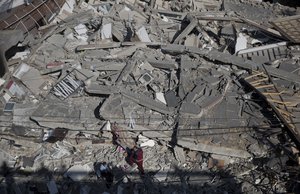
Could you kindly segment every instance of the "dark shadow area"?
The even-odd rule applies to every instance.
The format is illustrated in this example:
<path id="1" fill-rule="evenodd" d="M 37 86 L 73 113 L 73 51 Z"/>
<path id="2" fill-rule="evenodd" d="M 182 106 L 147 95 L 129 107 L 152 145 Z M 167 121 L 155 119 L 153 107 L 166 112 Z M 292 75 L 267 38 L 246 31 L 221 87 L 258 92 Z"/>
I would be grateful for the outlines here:
<path id="1" fill-rule="evenodd" d="M 270 0 L 264 0 L 264 2 L 268 2 L 273 3 L 277 2 L 282 5 L 292 7 L 300 7 L 300 1 L 298 0 L 276 0 L 278 1 Z"/>
<path id="2" fill-rule="evenodd" d="M 27 47 L 26 46 L 20 47 L 16 46 L 12 46 L 12 47 L 8 49 L 5 53 L 6 60 L 7 60 L 14 56 L 17 52 L 21 52 L 25 51 Z"/>
<path id="3" fill-rule="evenodd" d="M 44 167 L 35 172 L 24 172 L 24 170 L 9 168 L 6 163 L 3 163 L 1 168 L 0 189 L 0 194 L 11 194 L 20 192 L 23 193 L 50 193 L 49 189 L 53 191 L 58 190 L 58 193 L 101 193 L 105 192 L 112 193 L 117 193 L 122 190 L 122 193 L 126 194 L 126 193 L 130 194 L 135 192 L 140 193 L 151 193 L 155 194 L 162 193 L 207 193 L 224 193 L 225 191 L 228 193 L 242 193 L 241 186 L 230 173 L 222 170 L 214 172 L 213 171 L 185 170 L 175 167 L 170 172 L 146 172 L 144 176 L 142 176 L 137 172 L 126 172 L 122 169 L 115 166 L 111 168 L 114 179 L 113 183 L 108 188 L 106 179 L 97 177 L 95 170 L 84 177 L 86 178 L 79 181 L 73 181 L 71 178 L 63 176 L 67 169 L 53 172 Z M 79 172 L 72 172 L 72 176 L 80 176 L 86 172 L 77 171 Z M 162 180 L 161 177 L 169 177 L 165 180 Z"/>

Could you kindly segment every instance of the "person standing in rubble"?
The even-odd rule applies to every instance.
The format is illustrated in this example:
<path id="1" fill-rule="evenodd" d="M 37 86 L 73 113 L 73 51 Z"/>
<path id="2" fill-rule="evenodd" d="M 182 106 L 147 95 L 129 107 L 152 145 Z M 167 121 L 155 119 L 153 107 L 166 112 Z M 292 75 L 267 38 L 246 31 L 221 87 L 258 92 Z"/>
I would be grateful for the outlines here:
<path id="1" fill-rule="evenodd" d="M 125 159 L 127 163 L 131 166 L 135 163 L 136 164 L 137 164 L 139 172 L 143 175 L 146 173 L 144 173 L 143 162 L 143 152 L 142 148 L 138 147 L 136 145 L 131 149 L 127 147 L 126 150 L 126 157 Z"/>
<path id="2" fill-rule="evenodd" d="M 101 162 L 103 163 L 95 163 L 94 166 L 96 174 L 98 179 L 101 177 L 104 181 L 105 179 L 106 186 L 108 189 L 112 186 L 114 178 L 114 176 L 111 169 L 107 163 L 105 162 Z"/>

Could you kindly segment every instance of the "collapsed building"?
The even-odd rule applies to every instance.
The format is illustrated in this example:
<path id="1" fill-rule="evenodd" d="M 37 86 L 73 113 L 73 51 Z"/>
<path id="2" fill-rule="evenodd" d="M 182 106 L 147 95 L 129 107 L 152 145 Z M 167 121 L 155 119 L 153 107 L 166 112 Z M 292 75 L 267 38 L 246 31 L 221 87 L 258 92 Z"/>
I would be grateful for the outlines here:
<path id="1" fill-rule="evenodd" d="M 116 1 L 34 0 L 10 9 L 1 9 L 0 34 L 1 73 L 0 84 L 0 119 L 1 123 L 0 150 L 2 167 L 0 187 L 1 193 L 121 193 L 297 193 L 299 186 L 300 103 L 299 99 L 300 10 L 296 7 L 290 7 L 276 3 L 251 0 L 220 0 L 162 1 L 158 0 L 140 1 Z M 129 147 L 135 142 L 144 149 L 144 167 L 147 175 L 141 177 L 136 167 L 127 166 L 122 151 L 113 144 L 112 126 L 117 126 L 122 143 Z M 110 164 L 114 177 L 113 186 L 107 189 L 103 180 L 97 180 L 93 164 L 104 161 Z"/>

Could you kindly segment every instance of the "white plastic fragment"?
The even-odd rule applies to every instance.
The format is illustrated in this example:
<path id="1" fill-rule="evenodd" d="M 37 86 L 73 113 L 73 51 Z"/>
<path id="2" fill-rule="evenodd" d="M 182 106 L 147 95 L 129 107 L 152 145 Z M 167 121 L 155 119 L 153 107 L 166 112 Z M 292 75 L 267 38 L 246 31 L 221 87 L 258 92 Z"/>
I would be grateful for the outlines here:
<path id="1" fill-rule="evenodd" d="M 103 129 L 105 131 L 111 131 L 111 125 L 110 121 L 107 121 L 104 126 Z"/>
<path id="2" fill-rule="evenodd" d="M 237 53 L 239 51 L 247 48 L 247 38 L 241 33 L 239 33 L 239 36 L 237 38 L 235 48 L 235 53 Z"/>
<path id="3" fill-rule="evenodd" d="M 102 40 L 107 39 L 113 38 L 112 37 L 112 23 L 107 23 L 106 25 L 105 23 L 102 27 L 101 32 L 101 38 Z"/>
<path id="4" fill-rule="evenodd" d="M 149 37 L 148 33 L 143 25 L 142 27 L 137 30 L 136 33 L 141 42 L 151 42 L 150 38 Z"/>
<path id="5" fill-rule="evenodd" d="M 151 147 L 155 146 L 155 141 L 153 140 L 149 140 L 140 144 L 141 147 Z"/>
<path id="6" fill-rule="evenodd" d="M 151 147 L 155 146 L 155 141 L 148 138 L 140 134 L 138 137 L 138 139 L 140 147 Z"/>
<path id="7" fill-rule="evenodd" d="M 0 86 L 2 86 L 5 82 L 5 80 L 1 78 L 0 79 Z"/>

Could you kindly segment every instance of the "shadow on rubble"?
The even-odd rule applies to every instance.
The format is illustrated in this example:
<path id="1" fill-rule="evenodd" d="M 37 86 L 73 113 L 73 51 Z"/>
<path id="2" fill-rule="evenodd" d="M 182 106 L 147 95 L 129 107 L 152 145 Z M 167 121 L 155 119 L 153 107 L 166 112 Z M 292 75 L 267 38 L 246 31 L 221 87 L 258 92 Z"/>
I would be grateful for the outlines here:
<path id="1" fill-rule="evenodd" d="M 277 3 L 277 2 L 281 4 L 282 5 L 292 7 L 299 7 L 300 5 L 300 1 L 290 0 L 276 0 L 278 1 L 270 0 L 263 0 L 266 2 Z"/>
<path id="2" fill-rule="evenodd" d="M 124 172 L 120 174 L 120 168 L 115 167 L 112 169 L 114 174 L 114 183 L 109 189 L 104 179 L 97 179 L 96 173 L 92 172 L 81 181 L 74 181 L 63 176 L 66 170 L 55 172 L 50 171 L 46 168 L 42 168 L 36 172 L 32 173 L 22 171 L 18 169 L 9 168 L 5 162 L 1 167 L 0 188 L 0 194 L 21 193 L 80 193 L 84 194 L 103 193 L 121 193 L 125 194 L 138 193 L 151 193 L 155 194 L 164 193 L 211 193 L 242 193 L 240 184 L 237 183 L 234 177 L 227 172 L 223 171 L 219 171 L 217 173 L 206 171 L 189 171 L 180 169 L 176 166 L 170 172 L 147 172 L 143 177 L 137 172 L 129 173 L 125 176 Z M 78 172 L 74 172 L 76 177 L 76 173 L 81 176 L 83 172 Z"/>

